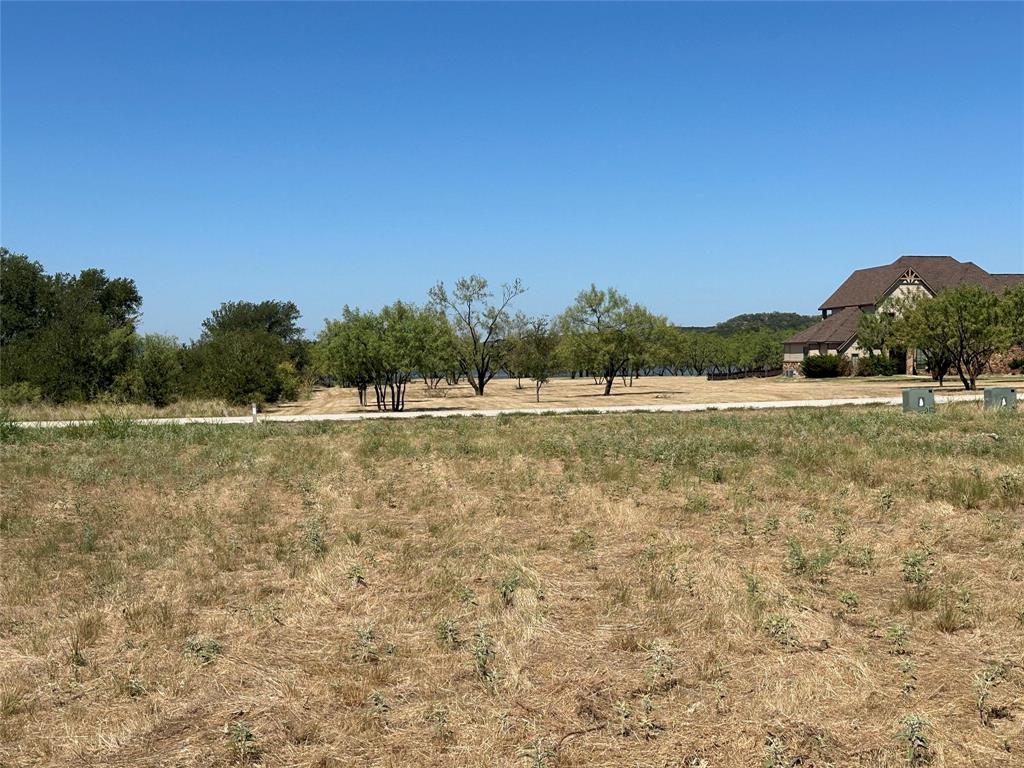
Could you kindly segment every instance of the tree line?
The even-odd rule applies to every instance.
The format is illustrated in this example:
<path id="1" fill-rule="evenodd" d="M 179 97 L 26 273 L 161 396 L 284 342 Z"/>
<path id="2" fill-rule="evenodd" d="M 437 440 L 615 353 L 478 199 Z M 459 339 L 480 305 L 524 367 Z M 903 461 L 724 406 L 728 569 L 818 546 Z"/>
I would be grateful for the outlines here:
<path id="1" fill-rule="evenodd" d="M 629 386 L 638 376 L 762 371 L 781 367 L 782 339 L 794 329 L 768 328 L 748 320 L 732 332 L 679 328 L 612 288 L 585 288 L 559 316 L 530 318 L 514 307 L 526 288 L 517 280 L 493 290 L 485 278 L 473 275 L 431 287 L 422 305 L 399 301 L 374 311 L 345 306 L 337 319 L 328 319 L 315 339 L 304 338 L 298 307 L 291 301 L 226 301 L 203 321 L 200 338 L 184 343 L 171 336 L 138 333 L 142 298 L 130 277 L 108 277 L 102 269 L 85 269 L 77 275 L 51 274 L 27 256 L 0 249 L 0 385 L 5 402 L 43 399 L 54 402 L 106 399 L 162 405 L 184 398 L 216 398 L 239 404 L 293 399 L 315 382 L 353 387 L 361 403 L 383 410 L 403 410 L 408 385 L 417 379 L 430 389 L 467 382 L 478 396 L 497 375 L 531 383 L 539 402 L 544 384 L 556 376 L 591 377 L 607 396 L 616 385 Z"/>
<path id="2" fill-rule="evenodd" d="M 225 302 L 203 321 L 201 337 L 185 345 L 172 336 L 137 333 L 142 299 L 133 280 L 124 277 L 110 278 L 100 269 L 84 269 L 77 275 L 47 274 L 39 263 L 0 247 L 0 384 L 5 402 L 23 402 L 44 399 L 54 403 L 107 399 L 163 406 L 181 398 L 217 398 L 240 403 L 294 398 L 310 369 L 311 347 L 298 323 L 300 313 L 294 302 Z"/>

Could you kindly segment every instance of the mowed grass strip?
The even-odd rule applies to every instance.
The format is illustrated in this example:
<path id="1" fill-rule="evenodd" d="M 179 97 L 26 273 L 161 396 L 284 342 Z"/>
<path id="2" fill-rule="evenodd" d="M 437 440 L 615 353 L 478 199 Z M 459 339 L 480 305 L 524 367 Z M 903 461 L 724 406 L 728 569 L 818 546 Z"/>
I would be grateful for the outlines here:
<path id="1" fill-rule="evenodd" d="M 536 416 L 247 427 L 139 427 L 117 418 L 63 431 L 5 429 L 0 450 L 0 765 L 566 766 L 1015 765 L 1024 750 L 1024 418 L 963 403 L 923 417 L 870 408 L 756 413 Z"/>

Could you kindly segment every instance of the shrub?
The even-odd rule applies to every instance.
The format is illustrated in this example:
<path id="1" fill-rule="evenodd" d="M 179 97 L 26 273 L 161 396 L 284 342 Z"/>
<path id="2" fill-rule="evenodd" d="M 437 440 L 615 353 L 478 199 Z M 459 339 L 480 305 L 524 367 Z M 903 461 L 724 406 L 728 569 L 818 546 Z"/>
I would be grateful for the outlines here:
<path id="1" fill-rule="evenodd" d="M 850 370 L 849 362 L 844 356 L 834 354 L 807 356 L 801 364 L 802 373 L 809 378 L 830 378 L 848 375 Z"/>
<path id="2" fill-rule="evenodd" d="M 856 376 L 892 376 L 900 373 L 900 367 L 898 362 L 887 356 L 880 355 L 871 356 L 860 358 L 856 370 Z"/>
<path id="3" fill-rule="evenodd" d="M 134 420 L 128 416 L 121 414 L 104 413 L 95 419 L 91 425 L 94 431 L 104 438 L 110 440 L 124 440 L 131 436 L 136 426 Z"/>
<path id="4" fill-rule="evenodd" d="M 0 409 L 0 443 L 13 442 L 20 436 L 22 428 L 17 425 L 6 410 Z"/>
<path id="5" fill-rule="evenodd" d="M 42 398 L 42 390 L 37 386 L 27 382 L 17 382 L 6 386 L 0 387 L 0 405 L 9 406 L 38 403 Z"/>
<path id="6" fill-rule="evenodd" d="M 280 384 L 279 400 L 293 401 L 298 399 L 302 385 L 302 380 L 296 368 L 295 364 L 291 361 L 284 361 L 277 366 L 277 374 Z"/>
<path id="7" fill-rule="evenodd" d="M 256 331 L 232 331 L 199 342 L 190 347 L 187 354 L 193 387 L 197 394 L 224 399 L 234 404 L 276 402 L 281 396 L 286 383 L 282 381 L 282 375 L 291 372 L 279 367 L 286 359 L 286 347 L 282 341 L 269 333 Z"/>
<path id="8" fill-rule="evenodd" d="M 133 402 L 146 403 L 159 407 L 165 406 L 177 399 L 181 391 L 182 381 L 181 347 L 176 338 L 157 334 L 148 334 L 137 338 L 134 344 L 133 359 L 129 369 L 116 379 L 114 390 L 122 397 Z"/>
<path id="9" fill-rule="evenodd" d="M 904 717 L 901 722 L 902 727 L 896 737 L 904 744 L 905 757 L 909 765 L 914 766 L 926 765 L 932 761 L 932 751 L 926 733 L 929 724 L 927 720 L 920 716 L 912 714 Z"/>
<path id="10" fill-rule="evenodd" d="M 474 633 L 472 644 L 472 651 L 476 673 L 483 681 L 492 681 L 495 676 L 495 671 L 492 666 L 495 657 L 495 653 L 491 639 L 483 627 L 478 627 Z"/>
<path id="11" fill-rule="evenodd" d="M 1017 357 L 1010 360 L 1008 364 L 1009 369 L 1014 372 L 1021 372 L 1024 368 L 1024 358 Z"/>
<path id="12" fill-rule="evenodd" d="M 449 618 L 440 620 L 437 626 L 437 639 L 440 646 L 444 648 L 453 649 L 458 647 L 461 643 L 459 628 L 457 622 Z"/>
<path id="13" fill-rule="evenodd" d="M 192 658 L 202 665 L 206 665 L 214 661 L 218 655 L 222 652 L 222 647 L 217 641 L 211 638 L 204 638 L 191 636 L 186 639 L 185 646 L 185 655 Z"/>

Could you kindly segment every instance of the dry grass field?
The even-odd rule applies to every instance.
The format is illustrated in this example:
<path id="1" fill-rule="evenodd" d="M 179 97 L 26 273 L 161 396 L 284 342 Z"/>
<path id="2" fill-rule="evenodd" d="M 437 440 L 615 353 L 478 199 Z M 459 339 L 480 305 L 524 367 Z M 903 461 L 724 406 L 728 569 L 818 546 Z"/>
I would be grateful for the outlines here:
<path id="1" fill-rule="evenodd" d="M 928 377 L 893 377 L 825 379 L 783 378 L 708 381 L 705 377 L 685 376 L 653 376 L 636 379 L 630 387 L 617 380 L 610 396 L 602 396 L 603 385 L 594 383 L 593 378 L 555 379 L 541 389 L 541 402 L 537 403 L 532 382 L 524 378 L 521 390 L 514 379 L 495 379 L 486 387 L 484 397 L 476 397 L 467 383 L 448 388 L 442 383 L 437 390 L 429 390 L 420 382 L 411 383 L 408 390 L 406 410 L 509 409 L 525 409 L 563 407 L 596 408 L 613 406 L 794 400 L 899 396 L 902 388 L 910 386 L 934 386 Z M 374 409 L 372 391 L 369 409 L 360 408 L 355 390 L 344 388 L 316 389 L 309 399 L 267 408 L 270 413 L 318 414 L 355 412 Z M 979 387 L 998 385 L 1021 386 L 1024 379 L 1018 377 L 982 377 Z M 954 376 L 941 391 L 947 395 L 964 391 Z"/>
<path id="2" fill-rule="evenodd" d="M 495 379 L 487 386 L 484 397 L 476 397 L 466 382 L 450 387 L 443 383 L 432 391 L 419 380 L 410 384 L 407 397 L 407 411 L 507 409 L 542 409 L 559 407 L 600 408 L 615 406 L 823 399 L 833 398 L 898 396 L 905 386 L 934 386 L 928 377 L 892 377 L 824 379 L 782 378 L 709 381 L 702 377 L 680 376 L 653 376 L 636 379 L 630 387 L 617 380 L 610 396 L 602 396 L 603 385 L 594 383 L 592 378 L 573 379 L 563 378 L 554 379 L 542 388 L 541 402 L 537 403 L 532 382 L 524 378 L 521 389 L 515 380 Z M 8 406 L 4 410 L 14 421 L 33 421 L 93 419 L 103 416 L 141 418 L 221 416 L 247 415 L 249 408 L 219 401 L 185 400 L 161 408 L 145 405 L 109 403 L 24 404 Z M 314 388 L 309 396 L 298 401 L 267 405 L 264 412 L 278 414 L 332 414 L 376 411 L 371 391 L 369 407 L 360 407 L 354 388 Z M 986 376 L 979 379 L 979 386 L 1024 386 L 1024 378 L 1017 376 Z M 939 392 L 953 395 L 964 392 L 958 380 L 953 376 Z"/>
<path id="3" fill-rule="evenodd" d="M 4 429 L 0 453 L 0 766 L 679 766 L 1014 766 L 1024 753 L 1024 418 L 957 403 L 928 416 L 905 416 L 894 407 L 693 414 L 546 415 L 238 427 L 141 427 L 115 419 L 61 431 Z"/>
<path id="4" fill-rule="evenodd" d="M 36 421 L 96 419 L 104 416 L 115 415 L 119 417 L 146 418 L 217 416 L 235 416 L 248 414 L 248 409 L 245 405 L 239 406 L 216 400 L 184 400 L 162 407 L 132 403 L 78 402 L 55 404 L 46 402 L 10 405 L 2 409 L 8 417 L 16 421 Z"/>

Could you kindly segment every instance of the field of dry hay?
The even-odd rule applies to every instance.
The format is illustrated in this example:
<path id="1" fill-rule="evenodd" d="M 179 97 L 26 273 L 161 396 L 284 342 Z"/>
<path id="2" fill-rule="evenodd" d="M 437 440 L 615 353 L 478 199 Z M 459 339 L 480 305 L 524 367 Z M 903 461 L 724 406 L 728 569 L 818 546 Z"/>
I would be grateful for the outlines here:
<path id="1" fill-rule="evenodd" d="M 603 385 L 590 378 L 554 378 L 542 388 L 538 404 L 532 380 L 494 379 L 487 385 L 484 397 L 476 397 L 466 381 L 452 387 L 443 383 L 431 390 L 420 379 L 409 383 L 406 411 L 435 411 L 505 409 L 595 408 L 618 406 L 801 400 L 861 397 L 898 397 L 906 386 L 936 386 L 927 376 L 849 377 L 831 379 L 775 378 L 711 381 L 699 376 L 651 376 L 635 379 L 629 387 L 617 379 L 610 396 L 603 396 Z M 194 416 L 247 416 L 249 407 L 213 400 L 185 400 L 162 407 L 131 403 L 102 402 L 53 404 L 44 402 L 6 406 L 0 410 L 14 421 L 78 420 L 105 417 L 160 418 Z M 372 390 L 368 406 L 360 406 L 355 388 L 335 387 L 315 387 L 298 401 L 269 404 L 262 409 L 271 414 L 327 414 L 376 412 Z M 978 387 L 1005 386 L 1021 388 L 1024 382 L 1020 376 L 983 376 Z M 964 394 L 961 383 L 953 376 L 937 392 L 946 395 Z"/>
<path id="2" fill-rule="evenodd" d="M 959 404 L 922 417 L 877 408 L 751 413 L 534 416 L 246 427 L 142 427 L 109 419 L 87 429 L 3 431 L 0 512 L 0 766 L 770 766 L 1012 766 L 1024 756 L 1024 418 Z"/>
<path id="3" fill-rule="evenodd" d="M 436 390 L 429 390 L 420 380 L 409 384 L 406 410 L 578 408 L 601 408 L 613 406 L 800 400 L 863 397 L 899 397 L 902 388 L 912 386 L 937 386 L 927 377 L 894 376 L 890 377 L 815 379 L 775 377 L 771 378 L 712 381 L 696 376 L 646 376 L 634 380 L 629 387 L 617 379 L 609 397 L 603 395 L 603 385 L 590 378 L 556 378 L 542 388 L 540 404 L 536 402 L 535 390 L 531 380 L 523 379 L 521 383 L 513 379 L 494 379 L 487 386 L 483 397 L 476 397 L 466 381 L 450 388 L 442 382 Z M 371 391 L 369 408 L 360 408 L 355 388 L 316 388 L 309 398 L 295 402 L 269 406 L 268 413 L 325 414 L 375 410 Z M 994 386 L 1020 387 L 1024 380 L 1019 376 L 986 376 L 979 380 L 979 387 Z M 954 395 L 963 392 L 962 386 L 954 375 L 938 393 Z"/>

